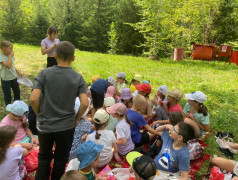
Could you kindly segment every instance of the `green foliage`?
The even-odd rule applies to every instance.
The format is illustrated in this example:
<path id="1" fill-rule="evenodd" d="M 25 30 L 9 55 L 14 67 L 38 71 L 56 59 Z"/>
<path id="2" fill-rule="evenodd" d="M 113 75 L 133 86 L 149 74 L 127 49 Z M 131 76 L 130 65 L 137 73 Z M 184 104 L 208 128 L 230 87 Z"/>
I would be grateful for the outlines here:
<path id="1" fill-rule="evenodd" d="M 116 31 L 114 22 L 112 22 L 110 29 L 109 33 L 108 31 L 109 39 L 109 48 L 110 46 L 109 54 L 116 54 L 117 48 L 117 44 L 118 40 L 117 33 Z"/>

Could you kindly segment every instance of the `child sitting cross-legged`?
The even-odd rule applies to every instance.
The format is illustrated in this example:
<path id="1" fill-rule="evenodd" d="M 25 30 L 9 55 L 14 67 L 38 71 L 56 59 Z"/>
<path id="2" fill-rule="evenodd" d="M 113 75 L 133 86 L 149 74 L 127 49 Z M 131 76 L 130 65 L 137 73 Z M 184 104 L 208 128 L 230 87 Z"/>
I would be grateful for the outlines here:
<path id="1" fill-rule="evenodd" d="M 2 126 L 10 125 L 13 126 L 17 128 L 17 133 L 14 140 L 15 143 L 31 143 L 37 145 L 39 144 L 38 139 L 33 135 L 31 131 L 28 127 L 27 119 L 25 115 L 28 113 L 29 109 L 28 110 L 28 105 L 23 102 L 24 101 L 17 100 L 12 104 L 8 104 L 6 108 L 7 111 L 9 111 L 9 114 L 4 117 L 0 124 L 0 128 Z"/>
<path id="2" fill-rule="evenodd" d="M 114 156 L 117 161 L 121 161 L 121 160 L 118 154 L 118 150 L 116 142 L 116 139 L 114 134 L 113 131 L 109 130 L 104 130 L 104 129 L 108 124 L 109 118 L 109 114 L 103 109 L 98 109 L 95 114 L 94 117 L 94 121 L 95 129 L 96 129 L 93 133 L 88 135 L 86 140 L 88 141 L 89 140 L 94 142 L 97 144 L 103 145 L 104 146 L 102 151 L 100 154 L 98 167 L 102 167 L 108 164 L 111 160 L 114 153 Z"/>
<path id="3" fill-rule="evenodd" d="M 162 136 L 161 137 L 163 141 L 162 149 L 161 150 L 159 154 L 154 160 L 158 172 L 156 178 L 154 179 L 179 179 L 183 180 L 188 179 L 188 172 L 190 168 L 190 162 L 189 151 L 187 145 L 186 145 L 189 140 L 194 138 L 194 130 L 192 126 L 184 122 L 179 122 L 178 124 L 174 126 L 170 125 L 165 125 L 161 126 L 156 129 L 157 131 L 161 132 Z"/>
<path id="4" fill-rule="evenodd" d="M 145 119 L 139 112 L 146 102 L 146 98 L 141 95 L 135 95 L 133 99 L 133 105 L 131 109 L 127 109 L 127 113 L 126 114 L 129 118 L 132 123 L 131 130 L 131 134 L 132 140 L 136 147 L 137 146 L 141 146 L 147 143 L 153 139 L 156 135 L 160 135 L 157 132 L 148 125 Z M 143 126 L 147 132 L 145 132 L 141 133 L 140 130 Z"/>

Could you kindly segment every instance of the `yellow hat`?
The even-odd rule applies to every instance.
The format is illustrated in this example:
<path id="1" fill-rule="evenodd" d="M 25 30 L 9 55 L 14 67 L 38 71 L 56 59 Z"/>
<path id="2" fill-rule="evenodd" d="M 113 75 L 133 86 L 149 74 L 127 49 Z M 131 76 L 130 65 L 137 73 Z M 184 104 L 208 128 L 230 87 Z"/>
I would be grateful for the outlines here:
<path id="1" fill-rule="evenodd" d="M 138 157 L 142 156 L 142 154 L 136 151 L 133 151 L 131 152 L 126 155 L 126 159 L 128 163 L 132 166 L 133 160 L 137 158 Z"/>
<path id="2" fill-rule="evenodd" d="M 140 81 L 141 83 L 142 79 L 142 76 L 138 74 L 135 74 L 133 79 L 137 80 L 135 81 Z"/>
<path id="3" fill-rule="evenodd" d="M 92 83 L 93 83 L 100 78 L 102 78 L 98 75 L 96 75 L 92 77 Z"/>
<path id="4" fill-rule="evenodd" d="M 176 89 L 175 89 L 171 91 L 167 91 L 167 96 L 173 97 L 174 98 L 178 101 L 179 101 L 183 98 L 183 94 L 180 90 Z"/>

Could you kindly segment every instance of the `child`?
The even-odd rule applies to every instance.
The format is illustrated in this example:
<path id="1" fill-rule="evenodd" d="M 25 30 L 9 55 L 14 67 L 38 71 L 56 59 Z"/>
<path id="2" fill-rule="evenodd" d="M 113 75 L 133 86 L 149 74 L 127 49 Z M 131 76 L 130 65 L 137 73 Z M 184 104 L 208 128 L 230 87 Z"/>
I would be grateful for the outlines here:
<path id="1" fill-rule="evenodd" d="M 157 174 L 157 178 L 155 179 L 168 179 L 168 177 L 180 179 L 188 179 L 188 172 L 190 168 L 190 162 L 189 151 L 186 145 L 187 141 L 194 138 L 194 130 L 192 126 L 184 122 L 179 122 L 178 124 L 174 126 L 170 125 L 165 125 L 161 126 L 156 129 L 157 131 L 161 132 L 162 136 L 161 137 L 163 141 L 163 143 L 162 148 L 159 154 L 154 160 L 156 167 L 159 172 Z M 180 177 L 180 173 L 181 171 L 181 175 Z"/>
<path id="2" fill-rule="evenodd" d="M 156 135 L 160 135 L 146 123 L 146 121 L 143 116 L 139 113 L 138 112 L 143 106 L 146 102 L 146 99 L 141 95 L 136 95 L 133 99 L 133 105 L 131 109 L 127 109 L 127 113 L 126 114 L 132 123 L 131 130 L 131 134 L 132 140 L 136 147 L 141 146 L 147 143 L 153 139 Z M 139 129 L 143 127 L 149 132 L 145 132 L 141 133 Z"/>
<path id="3" fill-rule="evenodd" d="M 109 83 L 110 86 L 115 86 L 115 81 L 113 77 L 109 77 L 105 80 Z"/>
<path id="4" fill-rule="evenodd" d="M 156 172 L 156 165 L 153 159 L 150 157 L 146 155 L 143 155 L 139 153 L 134 151 L 127 154 L 126 158 L 128 162 L 131 166 L 131 168 L 135 175 L 136 176 L 136 180 L 144 180 L 144 179 L 148 180 L 152 180 L 155 178 Z"/>
<path id="5" fill-rule="evenodd" d="M 18 144 L 11 146 L 11 144 L 14 140 L 17 133 L 17 128 L 13 126 L 2 126 L 4 127 L 0 127 L 0 140 L 1 138 L 0 145 L 0 179 L 10 180 L 15 179 L 23 179 L 26 174 L 26 169 L 24 165 L 24 161 L 22 158 L 26 156 L 28 153 L 27 149 L 23 148 Z M 33 146 L 28 146 L 28 148 L 29 148 Z"/>
<path id="6" fill-rule="evenodd" d="M 0 47 L 2 54 L 0 54 L 0 61 L 2 70 L 1 75 L 1 84 L 4 95 L 4 99 L 6 106 L 11 103 L 12 98 L 11 95 L 11 89 L 13 90 L 14 96 L 14 101 L 16 100 L 20 100 L 20 92 L 19 85 L 17 81 L 17 73 L 21 78 L 23 75 L 20 71 L 15 68 L 14 63 L 14 57 L 13 46 L 9 41 L 5 41 L 5 40 L 1 42 Z"/>
<path id="7" fill-rule="evenodd" d="M 54 54 L 56 51 L 56 45 L 60 43 L 60 40 L 56 38 L 58 34 L 58 31 L 56 27 L 54 26 L 50 26 L 47 30 L 47 34 L 46 38 L 41 41 L 41 51 L 42 55 L 48 54 L 47 55 L 47 68 L 52 66 L 57 65 L 57 62 L 54 56 Z"/>
<path id="8" fill-rule="evenodd" d="M 106 91 L 105 97 L 113 97 L 114 98 L 116 102 L 120 99 L 119 98 L 116 93 L 116 88 L 113 86 L 109 86 L 107 89 L 107 93 Z"/>
<path id="9" fill-rule="evenodd" d="M 114 154 L 114 156 L 117 161 L 121 161 L 121 160 L 118 154 L 118 150 L 115 136 L 113 132 L 109 130 L 105 130 L 103 129 L 107 126 L 109 119 L 109 114 L 103 109 L 98 109 L 94 116 L 94 121 L 95 129 L 96 129 L 93 133 L 88 135 L 87 137 L 87 141 L 89 140 L 95 142 L 96 144 L 100 144 L 104 146 L 99 158 L 100 160 L 98 167 L 102 167 L 108 164 L 111 160 L 113 156 Z"/>
<path id="10" fill-rule="evenodd" d="M 142 80 L 142 79 L 141 75 L 137 74 L 136 73 L 131 81 L 129 88 L 130 88 L 132 94 L 133 93 L 136 91 L 135 85 L 140 85 L 140 84 Z"/>
<path id="11" fill-rule="evenodd" d="M 99 159 L 100 153 L 103 149 L 104 146 L 102 145 L 98 145 L 91 141 L 88 141 L 81 145 L 77 151 L 77 157 L 80 162 L 78 169 L 79 169 L 79 172 L 86 176 L 88 180 L 93 180 L 97 178 L 97 175 L 93 172 L 93 168 L 96 168 L 99 162 Z"/>
<path id="12" fill-rule="evenodd" d="M 185 94 L 185 96 L 188 100 L 188 102 L 184 107 L 183 111 L 184 115 L 184 121 L 189 124 L 190 124 L 194 127 L 196 135 L 196 137 L 199 137 L 205 133 L 210 131 L 210 126 L 209 115 L 207 109 L 207 107 L 203 104 L 207 99 L 204 93 L 200 91 L 196 91 L 190 94 Z"/>
<path id="13" fill-rule="evenodd" d="M 162 104 L 167 102 L 167 100 L 166 96 L 168 91 L 168 87 L 165 85 L 163 85 L 159 87 L 157 93 L 155 95 L 154 99 L 157 106 L 161 105 L 162 106 L 164 105 Z"/>
<path id="14" fill-rule="evenodd" d="M 146 83 L 139 85 L 137 85 L 135 86 L 138 91 L 138 95 L 139 94 L 145 97 L 146 98 L 146 102 L 143 109 L 142 107 L 139 112 L 141 113 L 146 120 L 150 120 L 148 119 L 152 118 L 152 104 L 149 98 L 149 94 L 151 93 L 151 86 L 148 84 L 144 84 Z"/>
<path id="15" fill-rule="evenodd" d="M 122 103 L 126 105 L 127 108 L 131 108 L 133 104 L 133 101 L 132 103 L 133 96 L 130 89 L 128 88 L 124 88 L 121 92 L 121 98 L 120 98 Z"/>
<path id="16" fill-rule="evenodd" d="M 42 70 L 35 79 L 32 93 L 30 98 L 31 104 L 37 116 L 37 125 L 39 141 L 40 146 L 38 160 L 38 170 L 36 174 L 36 179 L 49 179 L 50 173 L 50 164 L 53 157 L 52 148 L 55 143 L 54 159 L 54 163 L 51 178 L 54 179 L 59 179 L 64 173 L 66 164 L 69 158 L 69 154 L 72 144 L 75 127 L 88 107 L 88 98 L 86 92 L 86 84 L 82 76 L 73 70 L 70 66 L 75 58 L 74 54 L 75 48 L 73 44 L 67 41 L 63 41 L 57 45 L 55 57 L 59 65 Z M 75 116 L 74 106 L 76 97 L 79 97 L 80 101 L 80 107 L 78 112 Z"/>
<path id="17" fill-rule="evenodd" d="M 108 130 L 110 130 L 114 132 L 115 132 L 117 123 L 118 123 L 118 120 L 114 118 L 110 113 L 109 116 L 109 120 L 107 126 L 103 129 Z M 107 97 L 105 98 L 104 99 L 104 104 L 103 108 L 105 111 L 107 107 L 111 107 L 112 106 L 116 103 L 114 98 L 112 97 Z"/>
<path id="18" fill-rule="evenodd" d="M 118 103 L 110 107 L 106 108 L 107 112 L 111 114 L 115 118 L 117 118 L 118 122 L 117 126 L 116 127 L 116 135 L 117 137 L 116 142 L 118 146 L 118 150 L 121 155 L 124 155 L 134 149 L 134 144 L 131 137 L 131 133 L 130 126 L 132 125 L 127 115 L 126 114 L 127 110 L 126 106 L 122 103 Z"/>
<path id="19" fill-rule="evenodd" d="M 6 110 L 10 113 L 4 117 L 0 124 L 0 126 L 4 126 L 9 125 L 13 126 L 17 128 L 17 133 L 14 140 L 15 143 L 31 143 L 37 145 L 39 144 L 38 139 L 33 135 L 31 131 L 28 127 L 27 121 L 28 121 L 25 115 L 28 113 L 28 106 L 22 101 L 17 100 L 12 104 L 8 104 L 6 108 Z"/>
<path id="20" fill-rule="evenodd" d="M 87 180 L 86 176 L 83 175 L 83 174 L 76 170 L 71 170 L 67 172 L 61 177 L 61 179 L 59 180 Z"/>
<path id="21" fill-rule="evenodd" d="M 180 90 L 176 89 L 167 92 L 167 103 L 163 103 L 162 106 L 158 106 L 155 110 L 156 110 L 157 119 L 160 120 L 166 120 L 164 121 L 160 121 L 160 123 L 168 124 L 169 123 L 168 119 L 169 115 L 169 113 L 176 111 L 179 111 L 182 115 L 182 109 L 178 102 L 182 99 L 183 95 L 183 94 Z"/>
<path id="22" fill-rule="evenodd" d="M 117 91 L 117 95 L 120 96 L 121 94 L 122 89 L 127 88 L 126 74 L 123 72 L 119 72 L 121 73 L 116 74 L 117 80 L 117 85 L 116 83 Z"/>

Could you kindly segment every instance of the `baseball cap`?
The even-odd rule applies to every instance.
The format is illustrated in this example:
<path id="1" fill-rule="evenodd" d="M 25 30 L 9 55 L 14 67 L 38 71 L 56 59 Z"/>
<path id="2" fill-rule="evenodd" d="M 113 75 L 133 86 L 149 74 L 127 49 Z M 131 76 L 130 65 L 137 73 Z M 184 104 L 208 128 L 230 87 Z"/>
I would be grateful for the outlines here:
<path id="1" fill-rule="evenodd" d="M 108 77 L 107 80 L 108 82 L 114 85 L 115 81 L 113 77 Z"/>
<path id="2" fill-rule="evenodd" d="M 163 85 L 159 87 L 158 90 L 160 92 L 165 96 L 166 96 L 168 89 L 169 88 L 165 85 Z"/>
<path id="3" fill-rule="evenodd" d="M 141 85 L 137 85 L 135 86 L 138 91 L 142 91 L 147 93 L 148 94 L 152 93 L 151 92 L 151 86 L 148 84 L 139 84 Z"/>
<path id="4" fill-rule="evenodd" d="M 133 78 L 134 80 L 139 81 L 141 82 L 142 80 L 142 76 L 138 74 L 135 74 Z"/>
<path id="5" fill-rule="evenodd" d="M 141 178 L 146 179 L 147 179 L 156 175 L 156 165 L 153 159 L 150 157 L 146 155 L 143 155 L 139 153 L 134 151 L 135 152 L 130 152 L 126 157 L 126 158 L 128 162 L 133 168 L 134 170 Z"/>
<path id="6" fill-rule="evenodd" d="M 200 103 L 204 103 L 207 99 L 206 95 L 202 92 L 200 91 L 196 91 L 194 92 L 193 92 L 189 94 L 185 94 L 185 97 L 189 100 L 194 100 Z"/>
<path id="7" fill-rule="evenodd" d="M 130 88 L 124 88 L 123 90 L 122 88 L 121 95 L 120 99 L 127 100 L 131 99 L 132 98 L 133 98 Z"/>
<path id="8" fill-rule="evenodd" d="M 89 140 L 82 144 L 78 149 L 76 155 L 77 157 L 80 162 L 78 169 L 82 169 L 88 166 L 93 163 L 96 159 L 98 155 L 103 149 L 104 146 L 102 145 L 98 145 L 93 142 Z"/>
<path id="9" fill-rule="evenodd" d="M 117 76 L 115 77 L 125 79 L 126 78 L 126 74 L 123 72 L 121 72 L 115 75 Z"/>
<path id="10" fill-rule="evenodd" d="M 107 91 L 105 95 L 105 97 L 112 97 L 116 94 L 116 90 L 114 86 L 109 86 L 107 89 Z"/>
<path id="11" fill-rule="evenodd" d="M 103 124 L 109 120 L 109 115 L 105 110 L 101 108 L 102 109 L 98 109 L 94 115 L 94 122 L 96 122 L 98 124 Z"/>
<path id="12" fill-rule="evenodd" d="M 108 107 L 106 109 L 106 110 L 109 114 L 113 114 L 116 113 L 120 115 L 125 115 L 127 111 L 127 107 L 122 103 L 117 103 L 113 105 L 114 106 Z"/>
<path id="13" fill-rule="evenodd" d="M 105 107 L 109 107 L 113 106 L 116 102 L 114 98 L 112 97 L 105 97 L 104 99 L 104 103 Z"/>
<path id="14" fill-rule="evenodd" d="M 101 78 L 99 75 L 96 75 L 92 77 L 92 83 L 93 83 L 97 80 Z"/>
<path id="15" fill-rule="evenodd" d="M 170 96 L 174 98 L 178 101 L 182 99 L 183 95 L 183 94 L 180 90 L 176 89 L 175 89 L 171 91 L 167 91 L 167 96 Z"/>
<path id="16" fill-rule="evenodd" d="M 143 82 L 142 80 L 142 84 L 149 84 L 150 86 L 150 82 L 146 80 L 144 80 Z"/>
<path id="17" fill-rule="evenodd" d="M 14 104 L 9 104 L 6 106 L 6 110 L 12 113 L 17 116 L 22 116 L 28 112 L 29 110 L 28 105 L 22 101 L 18 100 L 17 100 L 12 103 Z"/>

